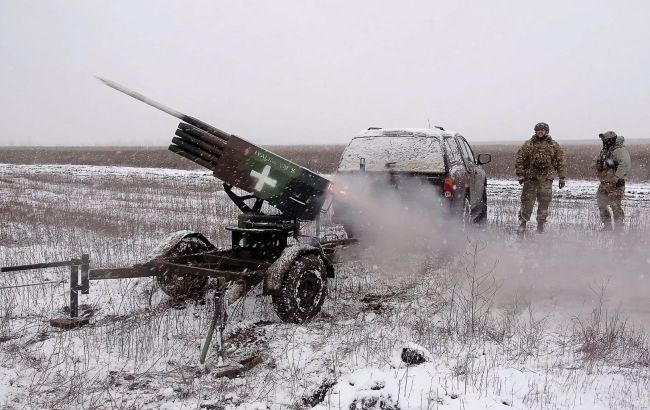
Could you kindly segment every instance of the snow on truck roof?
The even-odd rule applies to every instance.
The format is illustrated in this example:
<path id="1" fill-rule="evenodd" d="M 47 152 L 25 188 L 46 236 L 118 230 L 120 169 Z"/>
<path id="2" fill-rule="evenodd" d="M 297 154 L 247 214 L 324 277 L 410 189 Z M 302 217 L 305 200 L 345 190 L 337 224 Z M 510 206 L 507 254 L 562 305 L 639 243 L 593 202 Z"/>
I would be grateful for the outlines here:
<path id="1" fill-rule="evenodd" d="M 456 134 L 455 132 L 438 128 L 376 128 L 372 127 L 360 132 L 359 136 L 354 138 L 360 138 L 372 136 L 380 137 L 381 136 L 412 136 L 431 137 L 452 136 Z"/>
<path id="2" fill-rule="evenodd" d="M 456 133 L 439 129 L 408 128 L 394 129 L 379 129 L 372 128 L 362 131 L 359 136 L 353 138 L 343 152 L 338 169 L 339 172 L 354 171 L 359 171 L 361 161 L 365 161 L 365 171 L 385 171 L 389 169 L 399 172 L 444 173 L 445 167 L 441 144 L 442 136 L 452 136 Z"/>

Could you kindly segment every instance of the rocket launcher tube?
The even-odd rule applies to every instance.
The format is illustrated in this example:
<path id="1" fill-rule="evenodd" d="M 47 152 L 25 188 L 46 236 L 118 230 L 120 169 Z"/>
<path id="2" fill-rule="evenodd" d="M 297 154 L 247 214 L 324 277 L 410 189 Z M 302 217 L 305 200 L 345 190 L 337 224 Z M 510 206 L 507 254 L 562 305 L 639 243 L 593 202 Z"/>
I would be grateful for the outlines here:
<path id="1" fill-rule="evenodd" d="M 183 150 L 189 153 L 206 160 L 212 163 L 216 166 L 219 160 L 218 158 L 206 151 L 190 143 L 184 141 L 178 137 L 173 137 L 172 142 L 174 144 Z"/>
<path id="2" fill-rule="evenodd" d="M 222 155 L 223 151 L 219 149 L 213 145 L 206 143 L 197 138 L 193 137 L 190 135 L 182 131 L 177 129 L 174 135 L 176 135 L 186 142 L 191 144 L 205 151 L 210 153 L 218 158 Z"/>
<path id="3" fill-rule="evenodd" d="M 204 167 L 213 171 L 215 170 L 215 165 L 193 154 L 187 152 L 175 145 L 170 145 L 169 150 Z"/>
<path id="4" fill-rule="evenodd" d="M 191 116 L 183 115 L 183 118 L 179 118 L 187 123 L 196 127 L 216 137 L 225 140 L 223 141 L 227 141 L 230 139 L 231 135 L 219 129 L 214 127 Z"/>
<path id="5" fill-rule="evenodd" d="M 221 149 L 224 149 L 226 142 L 220 137 L 213 135 L 208 132 L 186 123 L 180 123 L 178 126 L 178 130 L 184 132 L 209 144 Z M 177 131 L 176 135 L 180 136 Z"/>

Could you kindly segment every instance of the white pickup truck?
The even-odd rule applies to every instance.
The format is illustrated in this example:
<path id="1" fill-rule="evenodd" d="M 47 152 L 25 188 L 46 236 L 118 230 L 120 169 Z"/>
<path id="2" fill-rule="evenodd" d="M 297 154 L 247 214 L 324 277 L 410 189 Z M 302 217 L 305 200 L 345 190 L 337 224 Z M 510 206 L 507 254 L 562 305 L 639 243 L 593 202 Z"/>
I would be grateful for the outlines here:
<path id="1" fill-rule="evenodd" d="M 490 154 L 479 154 L 475 157 L 470 145 L 461 134 L 438 127 L 429 129 L 402 128 L 398 129 L 370 128 L 361 132 L 359 136 L 353 138 L 344 150 L 337 170 L 334 177 L 335 182 L 345 186 L 347 180 L 358 177 L 365 178 L 366 186 L 387 186 L 401 191 L 400 196 L 411 196 L 423 183 L 433 185 L 441 203 L 466 222 L 482 223 L 486 220 L 487 214 L 486 174 L 481 165 L 488 163 L 491 159 Z M 354 221 L 362 217 L 364 210 L 362 205 L 346 200 L 346 195 L 338 195 L 334 205 L 334 221 L 344 225 L 349 237 L 354 235 Z M 381 190 L 377 189 L 375 200 L 381 200 Z"/>

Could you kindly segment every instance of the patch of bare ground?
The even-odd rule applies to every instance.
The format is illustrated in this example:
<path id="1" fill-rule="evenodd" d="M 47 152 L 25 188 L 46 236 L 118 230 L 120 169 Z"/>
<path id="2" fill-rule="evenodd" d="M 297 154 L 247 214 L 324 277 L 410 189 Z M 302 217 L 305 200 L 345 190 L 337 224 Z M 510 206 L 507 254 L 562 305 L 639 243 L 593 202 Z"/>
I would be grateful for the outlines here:
<path id="1" fill-rule="evenodd" d="M 3 147 L 0 151 L 0 163 L 32 165 L 39 164 L 61 164 L 107 166 L 120 166 L 154 168 L 189 169 L 203 169 L 202 167 L 177 155 L 163 147 Z M 296 145 L 294 146 L 270 146 L 266 148 L 279 155 L 311 170 L 322 173 L 330 173 L 337 167 L 340 156 L 345 146 L 341 145 Z"/>

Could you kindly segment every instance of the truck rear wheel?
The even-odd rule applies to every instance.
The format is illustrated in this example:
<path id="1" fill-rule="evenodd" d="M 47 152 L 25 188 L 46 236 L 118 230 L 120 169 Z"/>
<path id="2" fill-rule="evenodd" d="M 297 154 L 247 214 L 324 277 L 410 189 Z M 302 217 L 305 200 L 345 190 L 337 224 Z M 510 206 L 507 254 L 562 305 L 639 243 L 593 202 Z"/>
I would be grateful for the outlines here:
<path id="1" fill-rule="evenodd" d="M 271 297 L 274 307 L 279 318 L 284 322 L 301 323 L 308 321 L 319 313 L 327 294 L 327 272 L 325 264 L 318 254 L 307 254 L 298 257 L 282 277 L 279 291 Z"/>
<path id="2" fill-rule="evenodd" d="M 343 224 L 343 227 L 347 235 L 348 239 L 351 239 L 355 237 L 355 234 L 353 229 L 351 225 L 347 224 Z"/>
<path id="3" fill-rule="evenodd" d="M 463 230 L 469 229 L 473 221 L 472 218 L 472 211 L 470 199 L 470 193 L 466 192 L 463 198 L 462 207 L 459 209 L 460 213 L 461 227 L 462 225 Z"/>
<path id="4" fill-rule="evenodd" d="M 486 184 L 483 189 L 482 199 L 481 204 L 481 211 L 480 213 L 475 220 L 476 223 L 481 224 L 485 224 L 487 220 L 488 207 L 487 188 L 487 184 Z"/>

